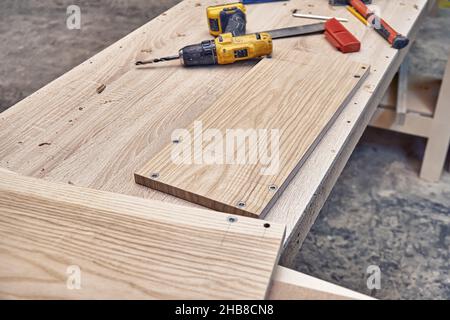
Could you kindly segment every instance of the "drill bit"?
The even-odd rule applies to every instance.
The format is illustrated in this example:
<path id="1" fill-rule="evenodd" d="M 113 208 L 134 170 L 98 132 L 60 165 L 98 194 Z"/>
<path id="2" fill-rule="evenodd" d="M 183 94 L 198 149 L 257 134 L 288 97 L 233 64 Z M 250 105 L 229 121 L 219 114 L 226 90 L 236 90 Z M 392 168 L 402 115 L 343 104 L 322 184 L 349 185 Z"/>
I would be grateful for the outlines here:
<path id="1" fill-rule="evenodd" d="M 134 64 L 137 65 L 141 65 L 157 63 L 167 61 L 176 60 L 180 58 L 180 56 L 178 55 L 173 55 L 175 56 L 171 56 L 154 59 L 145 61 L 138 61 Z"/>

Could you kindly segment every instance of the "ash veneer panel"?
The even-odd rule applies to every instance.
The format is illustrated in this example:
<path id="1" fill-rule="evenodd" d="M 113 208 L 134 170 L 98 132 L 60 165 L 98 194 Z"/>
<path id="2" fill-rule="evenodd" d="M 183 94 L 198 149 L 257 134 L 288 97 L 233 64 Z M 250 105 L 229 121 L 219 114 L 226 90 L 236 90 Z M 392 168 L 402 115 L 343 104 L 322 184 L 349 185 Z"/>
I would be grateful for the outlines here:
<path id="1" fill-rule="evenodd" d="M 224 141 L 228 129 L 255 129 L 278 130 L 280 136 L 279 145 L 278 169 L 267 175 L 262 174 L 267 165 L 262 162 L 241 164 L 222 164 L 194 163 L 195 148 L 191 155 L 192 164 L 176 163 L 171 158 L 172 148 L 180 148 L 183 143 L 190 148 L 197 143 L 202 144 L 202 137 L 194 128 L 194 123 L 188 127 L 189 133 L 181 137 L 180 143 L 175 146 L 170 142 L 135 174 L 136 182 L 149 187 L 219 211 L 256 217 L 264 216 L 312 151 L 326 131 L 360 86 L 369 72 L 369 65 L 352 61 L 345 55 L 329 57 L 297 51 L 284 51 L 270 59 L 264 59 L 222 95 L 209 109 L 196 119 L 196 123 L 201 123 L 204 133 L 206 129 L 218 129 L 224 139 L 213 139 L 202 145 L 217 146 L 227 157 Z M 247 153 L 256 152 L 257 147 L 252 149 L 248 146 Z M 261 142 L 260 135 L 257 143 Z"/>
<path id="2" fill-rule="evenodd" d="M 255 219 L 240 217 L 232 223 L 226 214 L 82 188 L 25 177 L 0 170 L 0 298 L 5 299 L 264 299 L 284 236 L 285 226 L 271 223 L 269 228 L 265 227 L 266 222 Z M 66 284 L 68 279 L 67 268 L 75 265 L 81 268 L 81 290 L 68 290 Z"/>

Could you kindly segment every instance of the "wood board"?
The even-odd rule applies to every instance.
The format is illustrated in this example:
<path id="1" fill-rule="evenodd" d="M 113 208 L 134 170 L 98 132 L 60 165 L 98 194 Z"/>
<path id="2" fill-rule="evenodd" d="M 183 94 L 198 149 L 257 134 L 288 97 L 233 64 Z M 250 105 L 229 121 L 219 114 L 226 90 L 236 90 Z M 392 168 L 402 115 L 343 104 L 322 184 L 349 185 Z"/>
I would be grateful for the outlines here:
<path id="1" fill-rule="evenodd" d="M 325 281 L 296 271 L 285 268 L 281 266 L 277 266 L 272 277 L 272 282 L 268 297 L 269 300 L 375 300 L 374 298 Z"/>
<path id="2" fill-rule="evenodd" d="M 213 214 L 203 209 L 190 208 L 105 192 L 59 184 L 0 171 L 0 299 L 261 299 L 265 297 L 283 238 L 285 227 L 279 224 L 270 224 L 269 228 L 264 221 L 242 217 L 231 223 L 227 214 L 217 213 Z M 80 282 L 72 276 L 78 276 L 77 267 L 80 272 Z M 81 289 L 76 289 L 79 282 Z"/>
<path id="3" fill-rule="evenodd" d="M 174 131 L 171 142 L 139 170 L 135 174 L 136 182 L 149 187 L 219 211 L 256 217 L 264 216 L 299 169 L 320 139 L 369 74 L 369 65 L 350 61 L 344 55 L 328 58 L 303 52 L 282 52 L 270 59 L 264 59 L 214 103 L 210 108 L 183 131 Z"/>

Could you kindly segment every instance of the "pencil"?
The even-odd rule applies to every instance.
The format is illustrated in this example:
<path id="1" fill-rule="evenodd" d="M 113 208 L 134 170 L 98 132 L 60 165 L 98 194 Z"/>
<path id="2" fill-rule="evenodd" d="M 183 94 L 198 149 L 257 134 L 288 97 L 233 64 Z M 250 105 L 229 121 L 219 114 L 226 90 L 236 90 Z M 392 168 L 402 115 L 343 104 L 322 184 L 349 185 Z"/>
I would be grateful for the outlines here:
<path id="1" fill-rule="evenodd" d="M 359 20 L 364 24 L 367 26 L 368 25 L 368 21 L 358 12 L 351 6 L 347 6 L 347 10 L 352 14 Z"/>

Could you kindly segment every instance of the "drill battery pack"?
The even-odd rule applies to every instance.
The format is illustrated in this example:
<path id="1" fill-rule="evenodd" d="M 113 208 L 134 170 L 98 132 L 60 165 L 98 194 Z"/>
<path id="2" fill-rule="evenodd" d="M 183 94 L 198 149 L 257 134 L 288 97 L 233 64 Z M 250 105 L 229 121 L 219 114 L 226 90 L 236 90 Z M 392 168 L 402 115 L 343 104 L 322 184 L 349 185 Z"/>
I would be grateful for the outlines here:
<path id="1" fill-rule="evenodd" d="M 210 34 L 216 37 L 222 34 L 227 33 L 231 33 L 235 36 L 245 35 L 246 31 L 246 9 L 243 4 L 238 2 L 239 3 L 233 3 L 222 5 L 210 6 L 206 10 Z"/>

